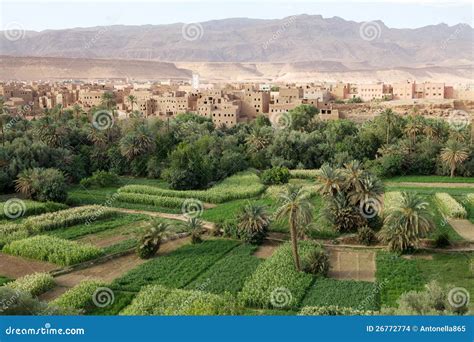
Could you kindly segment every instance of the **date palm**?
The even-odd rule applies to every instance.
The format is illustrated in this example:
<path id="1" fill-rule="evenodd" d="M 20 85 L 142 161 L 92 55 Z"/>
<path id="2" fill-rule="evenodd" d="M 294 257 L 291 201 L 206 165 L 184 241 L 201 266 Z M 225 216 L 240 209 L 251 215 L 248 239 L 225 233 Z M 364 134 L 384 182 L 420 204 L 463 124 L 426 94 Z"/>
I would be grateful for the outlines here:
<path id="1" fill-rule="evenodd" d="M 182 224 L 185 229 L 191 234 L 191 242 L 194 244 L 202 242 L 202 240 L 201 236 L 203 232 L 204 227 L 202 222 L 199 218 L 195 217 L 190 217 L 187 221 Z"/>
<path id="2" fill-rule="evenodd" d="M 454 177 L 455 172 L 456 168 L 460 165 L 469 157 L 469 153 L 467 149 L 459 142 L 455 140 L 450 140 L 447 144 L 441 151 L 441 159 L 444 164 L 450 168 L 450 178 Z"/>
<path id="3" fill-rule="evenodd" d="M 162 240 L 166 232 L 172 227 L 166 223 L 156 219 L 151 221 L 150 222 L 150 226 L 148 227 L 140 238 L 138 247 L 137 248 L 137 252 L 140 258 L 145 259 L 150 258 L 156 254 L 159 249 L 161 245 Z"/>
<path id="4" fill-rule="evenodd" d="M 259 244 L 266 234 L 267 228 L 270 222 L 270 218 L 264 206 L 259 205 L 257 204 L 249 203 L 243 207 L 238 217 L 238 226 L 240 234 L 242 234 L 246 242 Z"/>
<path id="5" fill-rule="evenodd" d="M 341 175 L 344 179 L 343 186 L 345 190 L 350 191 L 360 191 L 362 188 L 362 179 L 364 175 L 364 171 L 361 164 L 358 160 L 353 160 L 352 162 L 346 163 L 341 171 Z"/>
<path id="6" fill-rule="evenodd" d="M 271 135 L 270 131 L 267 127 L 255 126 L 245 140 L 247 146 L 249 151 L 254 153 L 259 151 L 263 149 L 269 145 L 271 141 Z"/>
<path id="7" fill-rule="evenodd" d="M 115 105 L 115 97 L 113 93 L 111 92 L 104 92 L 101 97 L 101 104 L 110 111 L 111 110 L 112 110 Z"/>
<path id="8" fill-rule="evenodd" d="M 411 193 L 403 192 L 399 203 L 393 206 L 384 221 L 383 227 L 379 234 L 382 240 L 387 243 L 390 250 L 394 251 L 403 252 L 413 247 L 417 247 L 420 238 L 425 236 L 434 229 L 435 225 L 432 219 L 432 214 L 429 209 L 429 203 L 423 200 L 420 196 L 415 193 Z"/>
<path id="9" fill-rule="evenodd" d="M 135 111 L 134 110 L 134 104 L 137 104 L 137 100 L 136 96 L 132 95 L 128 95 L 127 98 L 127 102 L 130 104 L 131 108 L 131 112 Z"/>
<path id="10" fill-rule="evenodd" d="M 289 225 L 291 238 L 292 252 L 296 269 L 300 272 L 301 266 L 298 250 L 298 246 L 297 242 L 298 236 L 298 231 L 311 223 L 313 216 L 313 206 L 307 193 L 300 186 L 288 185 L 284 191 L 280 193 L 278 201 L 279 203 L 279 207 L 276 212 L 276 219 L 279 220 L 288 219 L 288 223 Z"/>
<path id="11" fill-rule="evenodd" d="M 120 150 L 123 156 L 125 156 L 128 160 L 132 160 L 136 157 L 148 153 L 154 146 L 154 141 L 152 135 L 150 131 L 146 125 L 138 125 L 134 130 L 123 137 L 120 141 Z"/>
<path id="12" fill-rule="evenodd" d="M 21 172 L 18 177 L 15 181 L 15 191 L 20 193 L 24 195 L 29 198 L 33 197 L 33 192 L 34 184 L 39 177 L 40 169 L 36 168 L 31 169 L 26 169 Z"/>
<path id="13" fill-rule="evenodd" d="M 386 143 L 388 146 L 390 139 L 390 131 L 396 121 L 396 116 L 394 112 L 390 109 L 388 109 L 383 112 L 380 115 L 385 124 L 386 128 Z"/>
<path id="14" fill-rule="evenodd" d="M 407 136 L 410 140 L 412 146 L 415 144 L 417 135 L 421 132 L 421 128 L 419 124 L 413 120 L 406 125 L 404 131 Z"/>
<path id="15" fill-rule="evenodd" d="M 318 180 L 321 184 L 319 188 L 319 192 L 323 195 L 327 196 L 328 195 L 334 195 L 341 190 L 343 185 L 344 179 L 339 170 L 332 167 L 325 163 L 320 169 L 317 176 Z"/>

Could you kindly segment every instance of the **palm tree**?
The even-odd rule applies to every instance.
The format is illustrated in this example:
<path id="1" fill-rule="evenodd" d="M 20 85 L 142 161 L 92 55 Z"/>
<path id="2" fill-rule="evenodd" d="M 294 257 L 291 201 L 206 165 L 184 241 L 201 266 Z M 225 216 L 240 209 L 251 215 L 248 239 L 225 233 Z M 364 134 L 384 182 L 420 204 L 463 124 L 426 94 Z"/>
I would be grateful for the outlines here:
<path id="1" fill-rule="evenodd" d="M 257 152 L 263 149 L 269 145 L 271 141 L 271 135 L 268 127 L 262 126 L 255 126 L 245 140 L 247 145 L 250 152 Z"/>
<path id="2" fill-rule="evenodd" d="M 388 244 L 389 250 L 403 252 L 412 247 L 417 247 L 420 238 L 424 236 L 432 230 L 435 226 L 432 218 L 432 214 L 429 210 L 429 204 L 415 193 L 411 193 L 403 192 L 399 203 L 392 207 L 390 212 L 384 220 L 384 225 L 379 234 L 382 240 Z"/>
<path id="3" fill-rule="evenodd" d="M 137 100 L 136 96 L 132 95 L 128 95 L 127 97 L 127 101 L 131 106 L 131 112 L 133 112 L 134 108 L 133 109 L 134 104 L 137 104 Z"/>
<path id="4" fill-rule="evenodd" d="M 388 109 L 383 112 L 380 115 L 382 119 L 385 123 L 386 129 L 386 143 L 388 146 L 390 139 L 390 130 L 391 128 L 394 124 L 396 120 L 396 116 L 394 112 L 390 109 Z"/>
<path id="5" fill-rule="evenodd" d="M 267 228 L 270 222 L 270 218 L 264 206 L 252 203 L 249 203 L 242 208 L 238 218 L 239 224 L 238 222 L 239 233 L 245 241 L 255 244 L 260 244 L 264 237 L 265 237 Z"/>
<path id="6" fill-rule="evenodd" d="M 154 145 L 154 141 L 150 132 L 146 125 L 138 125 L 134 131 L 124 136 L 120 141 L 120 150 L 123 156 L 125 156 L 128 160 L 132 160 L 136 157 L 140 155 L 144 154 L 148 152 L 152 149 Z"/>
<path id="7" fill-rule="evenodd" d="M 26 169 L 21 172 L 18 177 L 15 181 L 15 191 L 20 193 L 24 195 L 29 198 L 33 197 L 34 191 L 34 184 L 39 177 L 40 169 L 36 168 L 31 169 Z"/>
<path id="8" fill-rule="evenodd" d="M 411 120 L 405 127 L 404 132 L 405 130 L 405 133 L 410 140 L 412 146 L 415 144 L 417 135 L 419 134 L 421 129 L 420 128 L 419 124 L 413 120 Z"/>
<path id="9" fill-rule="evenodd" d="M 364 174 L 364 171 L 361 164 L 358 160 L 354 160 L 350 162 L 345 164 L 341 172 L 344 179 L 343 187 L 347 190 L 351 191 L 360 191 L 362 186 L 361 182 Z"/>
<path id="10" fill-rule="evenodd" d="M 298 234 L 298 230 L 311 223 L 313 215 L 313 206 L 309 199 L 308 195 L 300 186 L 288 185 L 285 191 L 279 194 L 279 207 L 276 212 L 276 218 L 279 220 L 287 218 L 289 225 L 291 238 L 292 250 L 295 266 L 298 271 L 301 271 L 300 257 L 299 259 L 297 240 Z"/>
<path id="11" fill-rule="evenodd" d="M 450 178 L 454 177 L 455 171 L 458 165 L 462 164 L 469 156 L 469 152 L 462 144 L 454 140 L 450 140 L 447 144 L 441 151 L 441 159 L 444 164 L 450 168 Z"/>
<path id="12" fill-rule="evenodd" d="M 317 176 L 318 181 L 321 183 L 319 191 L 322 195 L 334 195 L 341 190 L 343 183 L 344 179 L 339 170 L 332 167 L 325 163 L 320 169 Z"/>
<path id="13" fill-rule="evenodd" d="M 202 221 L 196 217 L 190 217 L 186 222 L 182 224 L 185 229 L 191 234 L 191 240 L 192 244 L 194 244 L 202 242 L 202 240 L 201 236 L 203 232 L 204 227 Z"/>
<path id="14" fill-rule="evenodd" d="M 360 184 L 359 188 L 355 188 L 349 192 L 349 197 L 352 204 L 357 204 L 368 201 L 370 199 L 380 201 L 380 198 L 384 191 L 383 182 L 376 176 L 372 174 L 368 173 L 364 173 L 359 180 Z"/>
<path id="15" fill-rule="evenodd" d="M 113 93 L 111 92 L 104 92 L 101 97 L 101 104 L 109 110 L 109 111 L 112 110 L 115 105 L 115 97 Z"/>
<path id="16" fill-rule="evenodd" d="M 150 221 L 150 226 L 145 230 L 144 234 L 140 237 L 140 242 L 137 248 L 137 252 L 140 258 L 145 259 L 149 258 L 155 255 L 159 249 L 161 245 L 162 240 L 165 234 L 171 227 L 170 225 L 160 220 L 155 219 L 155 220 Z"/>
<path id="17" fill-rule="evenodd" d="M 72 108 L 73 114 L 76 119 L 79 119 L 83 111 L 82 107 L 77 103 L 75 103 Z"/>

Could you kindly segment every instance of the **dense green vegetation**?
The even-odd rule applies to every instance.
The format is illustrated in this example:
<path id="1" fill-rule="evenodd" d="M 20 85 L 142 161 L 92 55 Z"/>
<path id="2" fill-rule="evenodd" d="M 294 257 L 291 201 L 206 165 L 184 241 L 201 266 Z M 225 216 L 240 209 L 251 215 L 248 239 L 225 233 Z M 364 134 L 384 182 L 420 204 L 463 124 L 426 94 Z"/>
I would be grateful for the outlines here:
<path id="1" fill-rule="evenodd" d="M 227 254 L 220 260 L 213 265 L 192 282 L 185 287 L 188 289 L 193 289 L 220 294 L 225 292 L 229 292 L 236 295 L 241 289 L 245 281 L 255 270 L 261 262 L 261 260 L 251 255 L 256 249 L 255 246 L 244 244 L 235 248 Z"/>
<path id="2" fill-rule="evenodd" d="M 339 280 L 324 278 L 316 278 L 315 282 L 308 291 L 302 303 L 303 306 L 336 306 L 361 310 L 373 310 L 375 311 L 380 309 L 380 296 L 377 284 L 369 282 L 345 280 Z"/>
<path id="3" fill-rule="evenodd" d="M 37 215 L 49 212 L 52 212 L 60 210 L 67 209 L 67 206 L 64 204 L 52 202 L 42 202 L 27 200 L 21 200 L 20 204 L 24 205 L 24 208 L 17 207 L 18 212 L 14 211 L 15 208 L 9 207 L 5 207 L 5 204 L 10 202 L 0 202 L 0 220 L 9 219 L 18 215 L 18 218 L 30 216 Z M 6 216 L 8 212 L 10 216 Z"/>
<path id="4" fill-rule="evenodd" d="M 113 285 L 117 288 L 125 290 L 138 291 L 143 285 L 152 284 L 157 284 L 172 288 L 180 288 L 185 286 L 196 278 L 200 273 L 208 268 L 228 252 L 237 246 L 239 242 L 228 240 L 212 240 L 210 241 L 205 241 L 201 244 L 184 246 L 166 255 L 157 257 L 137 267 L 114 281 Z"/>

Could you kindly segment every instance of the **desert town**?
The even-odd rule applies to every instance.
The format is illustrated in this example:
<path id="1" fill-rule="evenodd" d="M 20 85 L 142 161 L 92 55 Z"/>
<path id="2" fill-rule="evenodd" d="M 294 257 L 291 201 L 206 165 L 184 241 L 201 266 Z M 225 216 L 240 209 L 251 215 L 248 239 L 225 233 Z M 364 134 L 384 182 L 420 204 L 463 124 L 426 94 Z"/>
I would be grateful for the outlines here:
<path id="1" fill-rule="evenodd" d="M 446 117 L 452 109 L 472 112 L 474 100 L 474 84 L 465 84 L 453 86 L 442 83 L 418 82 L 411 80 L 401 83 L 387 83 L 361 84 L 347 83 L 267 84 L 251 84 L 245 83 L 223 84 L 201 83 L 198 75 L 193 75 L 193 79 L 188 81 L 169 80 L 157 82 L 137 83 L 124 79 L 86 81 L 74 80 L 59 82 L 8 82 L 0 83 L 0 95 L 3 99 L 5 108 L 12 114 L 21 112 L 24 116 L 35 116 L 58 106 L 62 108 L 80 108 L 85 111 L 103 104 L 103 94 L 111 94 L 114 110 L 119 118 L 126 118 L 132 113 L 148 117 L 172 118 L 178 114 L 188 112 L 211 118 L 216 125 L 230 127 L 240 122 L 246 122 L 261 114 L 268 115 L 270 120 L 302 104 L 311 105 L 319 109 L 321 120 L 333 120 L 341 118 L 363 121 L 370 119 L 384 108 L 388 107 L 399 114 L 413 114 L 417 113 L 430 117 Z"/>

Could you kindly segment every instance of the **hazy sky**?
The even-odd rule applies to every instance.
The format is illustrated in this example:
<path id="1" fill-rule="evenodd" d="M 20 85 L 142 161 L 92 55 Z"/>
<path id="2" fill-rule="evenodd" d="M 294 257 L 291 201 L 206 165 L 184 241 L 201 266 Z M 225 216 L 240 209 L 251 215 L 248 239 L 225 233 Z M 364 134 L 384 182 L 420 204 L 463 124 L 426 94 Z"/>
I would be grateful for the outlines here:
<path id="1" fill-rule="evenodd" d="M 244 0 L 236 1 L 221 0 L 217 1 L 169 1 L 151 0 L 125 1 L 109 0 L 83 1 L 73 0 L 25 1 L 0 0 L 1 17 L 0 30 L 13 22 L 18 23 L 26 30 L 40 30 L 120 24 L 136 25 L 153 24 L 163 24 L 179 22 L 196 22 L 233 17 L 243 17 L 268 19 L 279 18 L 297 14 L 320 14 L 326 17 L 338 16 L 348 20 L 365 21 L 380 19 L 389 27 L 404 28 L 412 28 L 441 23 L 452 25 L 459 23 L 467 23 L 473 26 L 473 9 L 472 2 L 468 0 L 448 1 L 439 0 L 423 1 L 398 0 L 392 1 L 373 0 L 370 2 L 353 0 L 339 1 L 319 0 L 307 1 L 303 0 L 291 1 Z"/>

